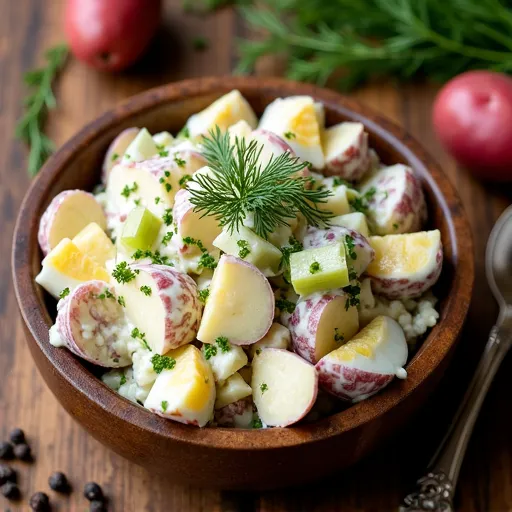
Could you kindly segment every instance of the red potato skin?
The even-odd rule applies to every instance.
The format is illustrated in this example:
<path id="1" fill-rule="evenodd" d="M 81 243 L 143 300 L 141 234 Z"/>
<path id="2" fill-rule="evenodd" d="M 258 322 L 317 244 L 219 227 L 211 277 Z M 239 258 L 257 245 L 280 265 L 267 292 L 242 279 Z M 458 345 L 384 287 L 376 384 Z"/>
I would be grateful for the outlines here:
<path id="1" fill-rule="evenodd" d="M 105 156 L 102 168 L 102 183 L 106 185 L 108 178 L 108 174 L 113 167 L 120 162 L 123 155 L 129 145 L 136 137 L 140 130 L 139 128 L 133 127 L 124 130 L 113 140 L 108 149 Z M 117 152 L 118 157 L 116 159 L 112 159 Z"/>
<path id="2" fill-rule="evenodd" d="M 508 181 L 512 180 L 512 78 L 500 73 L 485 71 L 471 71 L 457 76 L 446 84 L 438 94 L 433 107 L 432 122 L 438 137 L 445 148 L 460 163 L 470 169 L 476 176 L 485 180 Z"/>
<path id="3" fill-rule="evenodd" d="M 97 322 L 96 325 L 110 323 L 112 320 L 108 318 L 106 319 L 100 315 L 95 305 L 97 301 L 108 300 L 113 299 L 99 299 L 97 295 L 102 294 L 106 288 L 113 294 L 116 292 L 103 281 L 89 281 L 79 286 L 68 295 L 64 300 L 59 302 L 56 324 L 57 330 L 65 342 L 68 349 L 80 357 L 93 363 L 99 366 L 114 368 L 126 366 L 131 364 L 131 360 L 123 360 L 121 355 L 114 352 L 110 353 L 110 362 L 102 361 L 83 350 L 77 342 L 77 329 L 80 330 L 80 307 L 84 302 L 87 306 L 90 316 Z M 116 341 L 113 338 L 109 341 Z M 114 359 L 118 359 L 117 363 Z"/>
<path id="4" fill-rule="evenodd" d="M 339 176 L 346 180 L 355 181 L 360 180 L 367 171 L 370 165 L 370 157 L 368 153 L 368 134 L 363 131 L 358 138 L 357 144 L 351 146 L 339 156 L 327 161 L 323 173 L 327 176 Z"/>
<path id="5" fill-rule="evenodd" d="M 120 71 L 135 62 L 144 52 L 160 24 L 162 0 L 68 0 L 65 12 L 65 33 L 73 54 L 80 60 L 92 67 L 106 71 Z"/>
<path id="6" fill-rule="evenodd" d="M 215 410 L 214 420 L 218 426 L 236 428 L 235 420 L 236 416 L 242 416 L 250 411 L 252 416 L 253 404 L 252 397 L 250 396 L 227 405 L 220 409 Z"/>
<path id="7" fill-rule="evenodd" d="M 367 396 L 378 392 L 388 385 L 393 379 L 394 375 L 381 374 L 360 370 L 339 364 L 328 363 L 323 359 L 317 363 L 316 367 L 318 375 L 319 386 L 324 390 L 333 395 L 343 400 L 352 401 L 363 395 Z"/>
<path id="8" fill-rule="evenodd" d="M 369 275 L 372 282 L 372 288 L 373 292 L 392 300 L 398 299 L 415 298 L 420 296 L 434 285 L 439 278 L 442 270 L 443 258 L 443 250 L 441 244 L 436 255 L 436 267 L 423 279 L 415 280 L 404 278 L 383 278 L 376 276 Z"/>

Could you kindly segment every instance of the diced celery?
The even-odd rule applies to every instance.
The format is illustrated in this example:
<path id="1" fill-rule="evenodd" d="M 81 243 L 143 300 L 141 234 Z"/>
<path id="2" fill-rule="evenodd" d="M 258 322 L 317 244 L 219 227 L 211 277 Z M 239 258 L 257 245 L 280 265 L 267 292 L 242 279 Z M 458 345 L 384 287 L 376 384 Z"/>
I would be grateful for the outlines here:
<path id="1" fill-rule="evenodd" d="M 290 254 L 291 280 L 296 293 L 304 296 L 317 292 L 340 288 L 349 285 L 349 276 L 345 252 L 345 248 L 343 243 L 338 243 L 318 248 L 310 249 L 295 253 Z"/>
<path id="2" fill-rule="evenodd" d="M 146 208 L 141 206 L 132 210 L 128 215 L 123 227 L 121 238 L 122 245 L 132 249 L 140 249 L 142 250 L 151 249 L 159 232 L 162 221 Z"/>
<path id="3" fill-rule="evenodd" d="M 247 227 L 241 226 L 238 231 L 230 234 L 228 230 L 224 229 L 213 242 L 213 245 L 228 254 L 241 258 L 257 267 L 266 277 L 275 276 L 279 271 L 279 266 L 282 256 L 281 251 L 267 241 L 260 237 Z"/>

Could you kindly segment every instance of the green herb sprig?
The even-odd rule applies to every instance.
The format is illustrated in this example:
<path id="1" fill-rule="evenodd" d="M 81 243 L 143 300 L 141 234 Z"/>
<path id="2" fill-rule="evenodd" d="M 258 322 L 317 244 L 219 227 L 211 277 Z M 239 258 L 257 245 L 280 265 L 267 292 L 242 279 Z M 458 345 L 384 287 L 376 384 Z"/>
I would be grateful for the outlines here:
<path id="1" fill-rule="evenodd" d="M 236 138 L 233 147 L 228 133 L 222 133 L 217 125 L 203 140 L 203 153 L 212 174 L 195 174 L 192 180 L 200 186 L 189 188 L 191 202 L 195 207 L 195 211 L 214 216 L 222 227 L 226 226 L 231 234 L 241 226 L 248 215 L 252 215 L 254 219 L 254 231 L 264 239 L 279 226 L 286 225 L 300 213 L 306 218 L 308 224 L 319 225 L 327 222 L 333 213 L 318 208 L 318 203 L 325 203 L 331 192 L 327 190 L 308 190 L 308 178 L 296 176 L 305 167 L 298 158 L 292 157 L 288 151 L 274 158 L 262 167 L 259 162 L 262 149 L 255 140 L 247 144 L 244 138 Z"/>
<path id="2" fill-rule="evenodd" d="M 512 8 L 505 2 L 498 0 L 318 0 L 264 0 L 241 9 L 242 16 L 252 28 L 267 35 L 262 41 L 244 41 L 239 46 L 242 57 L 238 67 L 239 72 L 249 72 L 261 56 L 276 54 L 287 55 L 286 73 L 290 78 L 324 84 L 330 79 L 340 87 L 347 89 L 380 75 L 407 80 L 414 76 L 426 77 L 444 81 L 467 69 L 487 69 L 512 73 Z M 234 2 L 240 6 L 246 3 L 239 0 Z"/>
<path id="3" fill-rule="evenodd" d="M 44 133 L 44 125 L 48 110 L 56 108 L 56 100 L 52 90 L 52 82 L 64 65 L 68 54 L 68 45 L 61 44 L 50 49 L 45 53 L 46 67 L 35 69 L 24 74 L 24 83 L 31 88 L 31 92 L 24 101 L 25 113 L 16 126 L 16 137 L 29 145 L 30 149 L 28 164 L 28 171 L 31 176 L 35 176 L 55 148 L 53 143 Z"/>

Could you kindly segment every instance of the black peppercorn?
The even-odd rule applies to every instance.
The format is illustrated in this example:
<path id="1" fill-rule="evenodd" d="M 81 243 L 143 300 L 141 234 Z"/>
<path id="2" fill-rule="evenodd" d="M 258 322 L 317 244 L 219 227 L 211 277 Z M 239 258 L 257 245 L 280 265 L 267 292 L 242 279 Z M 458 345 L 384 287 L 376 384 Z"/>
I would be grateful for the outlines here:
<path id="1" fill-rule="evenodd" d="M 29 445 L 23 443 L 21 444 L 15 445 L 13 450 L 14 452 L 15 457 L 20 460 L 27 461 L 31 461 L 32 459 L 31 449 Z"/>
<path id="2" fill-rule="evenodd" d="M 90 512 L 106 512 L 107 510 L 105 503 L 102 501 L 95 500 L 90 502 Z"/>
<path id="3" fill-rule="evenodd" d="M 17 477 L 15 470 L 11 467 L 7 465 L 3 464 L 0 464 L 0 485 L 1 485 L 9 481 L 15 483 L 16 483 Z"/>
<path id="4" fill-rule="evenodd" d="M 48 495 L 42 492 L 35 492 L 30 499 L 29 504 L 31 508 L 34 512 L 48 512 L 50 509 L 50 503 Z"/>
<path id="5" fill-rule="evenodd" d="M 18 498 L 19 498 L 20 492 L 19 494 L 19 489 L 16 483 L 8 481 L 8 482 L 4 483 L 0 488 L 0 493 L 8 499 L 10 500 L 14 500 Z"/>
<path id="6" fill-rule="evenodd" d="M 93 482 L 87 482 L 84 487 L 84 495 L 87 500 L 92 501 L 103 501 L 103 492 L 101 488 L 97 483 Z"/>
<path id="7" fill-rule="evenodd" d="M 0 459 L 5 460 L 10 460 L 14 457 L 13 448 L 12 444 L 8 442 L 0 442 Z"/>
<path id="8" fill-rule="evenodd" d="M 10 434 L 10 439 L 13 444 L 21 444 L 26 442 L 25 438 L 25 434 L 24 431 L 18 428 L 15 428 Z"/>
<path id="9" fill-rule="evenodd" d="M 63 493 L 67 493 L 70 491 L 70 487 L 69 483 L 65 474 L 61 472 L 54 472 L 49 478 L 49 485 L 51 489 L 57 492 Z"/>

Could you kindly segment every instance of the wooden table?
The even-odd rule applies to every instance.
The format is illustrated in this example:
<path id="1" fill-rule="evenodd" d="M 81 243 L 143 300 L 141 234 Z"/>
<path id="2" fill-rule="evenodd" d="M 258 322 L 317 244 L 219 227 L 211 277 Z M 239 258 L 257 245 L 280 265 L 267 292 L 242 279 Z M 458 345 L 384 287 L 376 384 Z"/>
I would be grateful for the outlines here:
<path id="1" fill-rule="evenodd" d="M 430 128 L 430 109 L 436 90 L 434 86 L 390 84 L 370 86 L 353 93 L 357 98 L 403 125 L 437 157 L 462 197 L 472 225 L 475 240 L 477 277 L 474 298 L 464 337 L 440 391 L 409 428 L 377 453 L 357 466 L 313 487 L 260 493 L 220 492 L 179 487 L 163 478 L 153 478 L 150 474 L 109 451 L 92 438 L 66 414 L 46 388 L 31 359 L 23 337 L 10 275 L 11 236 L 18 207 L 28 186 L 25 149 L 13 139 L 14 124 L 20 115 L 23 93 L 22 72 L 40 63 L 44 49 L 63 40 L 62 19 L 63 0 L 0 0 L 0 131 L 1 221 L 0 304 L 0 438 L 6 438 L 10 429 L 18 425 L 27 432 L 37 459 L 34 465 L 16 463 L 25 500 L 36 490 L 48 491 L 47 479 L 52 470 L 62 470 L 71 478 L 76 490 L 67 500 L 50 493 L 56 510 L 71 511 L 88 509 L 80 489 L 86 481 L 94 480 L 100 483 L 111 498 L 111 509 L 119 512 L 162 511 L 182 512 L 379 511 L 393 511 L 422 471 L 441 436 L 473 370 L 497 311 L 485 281 L 484 266 L 485 243 L 494 221 L 510 200 L 510 189 L 503 187 L 485 187 L 457 167 L 440 149 Z M 48 127 L 50 135 L 60 144 L 86 123 L 124 98 L 155 85 L 188 77 L 229 73 L 236 61 L 235 38 L 243 34 L 244 28 L 233 12 L 228 9 L 204 19 L 182 14 L 179 0 L 166 1 L 165 28 L 159 36 L 151 54 L 132 71 L 114 76 L 98 73 L 73 60 L 69 62 L 57 89 L 59 108 L 52 114 Z M 512 418 L 510 403 L 512 360 L 508 357 L 490 392 L 475 430 L 460 477 L 458 510 L 466 512 L 503 512 L 512 510 Z M 209 41 L 210 47 L 200 54 L 192 49 L 192 34 L 203 34 Z M 258 70 L 258 74 L 271 74 L 277 70 L 272 62 L 264 62 Z M 26 501 L 10 510 L 29 510 Z M 9 506 L 0 495 L 0 508 Z"/>

